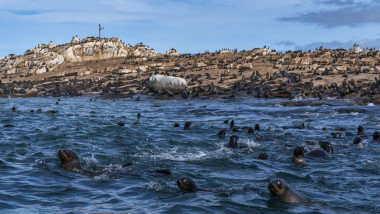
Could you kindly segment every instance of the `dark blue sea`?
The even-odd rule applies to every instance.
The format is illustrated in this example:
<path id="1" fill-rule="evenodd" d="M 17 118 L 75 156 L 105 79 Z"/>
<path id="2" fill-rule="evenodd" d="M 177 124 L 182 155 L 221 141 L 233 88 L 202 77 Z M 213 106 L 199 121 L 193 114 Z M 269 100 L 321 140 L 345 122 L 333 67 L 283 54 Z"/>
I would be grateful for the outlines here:
<path id="1" fill-rule="evenodd" d="M 161 100 L 142 95 L 143 101 L 137 102 L 133 99 L 105 100 L 94 97 L 62 98 L 57 103 L 57 98 L 24 98 L 0 99 L 0 213 L 380 213 L 380 142 L 372 139 L 373 131 L 380 131 L 380 106 L 358 106 L 351 100 L 296 100 L 239 98 L 234 100 L 208 99 L 176 100 Z M 286 181 L 292 189 L 312 202 L 298 205 L 284 203 L 269 195 L 267 187 L 269 181 L 274 178 L 280 178 Z M 296 146 L 305 146 L 306 151 L 319 148 L 318 141 L 330 141 L 335 151 L 326 158 L 306 159 L 307 165 L 294 164 L 292 160 L 293 150 Z M 74 173 L 63 169 L 57 154 L 59 149 L 69 149 L 77 153 L 84 169 L 109 172 L 93 177 Z M 193 179 L 199 187 L 213 191 L 207 192 L 184 193 L 178 187 L 175 181 L 184 176 Z M 260 125 L 261 130 L 249 135 L 245 128 L 233 133 L 224 121 L 233 119 L 239 127 Z M 363 142 L 357 145 L 353 143 L 359 125 L 364 127 Z M 233 149 L 227 147 L 231 135 L 239 135 L 239 148 Z M 171 169 L 172 175 L 158 176 L 149 172 L 159 169 Z M 217 133 L 226 127 L 227 131 L 226 138 L 218 138 Z M 258 159 L 258 155 L 265 152 L 269 155 L 267 160 Z M 190 130 L 183 130 L 186 121 L 192 121 Z M 333 138 L 332 132 L 341 132 L 341 138 Z M 352 132 L 355 136 L 346 136 L 345 132 Z M 302 123 L 306 125 L 304 129 L 297 129 Z M 124 122 L 125 126 L 118 126 L 118 122 Z M 137 113 L 141 113 L 141 118 L 137 119 Z M 179 129 L 173 126 L 179 122 Z M 124 168 L 125 163 L 133 164 Z M 12 112 L 12 106 L 17 110 Z"/>

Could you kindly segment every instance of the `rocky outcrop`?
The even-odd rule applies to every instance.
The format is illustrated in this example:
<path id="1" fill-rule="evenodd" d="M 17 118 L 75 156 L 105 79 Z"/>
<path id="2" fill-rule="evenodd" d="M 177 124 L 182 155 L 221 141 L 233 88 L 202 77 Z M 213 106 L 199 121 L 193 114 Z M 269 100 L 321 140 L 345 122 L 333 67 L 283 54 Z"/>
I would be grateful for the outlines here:
<path id="1" fill-rule="evenodd" d="M 70 43 L 72 44 L 76 44 L 80 43 L 80 40 L 78 36 L 74 36 L 76 37 L 73 37 Z"/>
<path id="2" fill-rule="evenodd" d="M 358 45 L 354 45 L 352 51 L 352 53 L 358 54 L 358 53 L 362 52 L 362 50 Z"/>
<path id="3" fill-rule="evenodd" d="M 176 50 L 170 50 L 165 54 L 161 54 L 141 43 L 134 46 L 126 45 L 118 39 L 102 39 L 90 37 L 81 40 L 75 36 L 70 44 L 58 45 L 51 43 L 39 46 L 25 52 L 23 56 L 10 55 L 0 60 L 0 96 L 21 96 L 25 97 L 36 96 L 78 96 L 82 94 L 100 94 L 109 98 L 124 97 L 132 97 L 137 93 L 157 93 L 169 97 L 193 98 L 198 97 L 220 97 L 228 99 L 243 94 L 259 98 L 280 98 L 301 99 L 307 97 L 325 99 L 329 97 L 340 98 L 357 99 L 359 104 L 372 103 L 376 105 L 380 104 L 380 70 L 380 51 L 369 49 L 356 53 L 344 49 L 332 50 L 320 48 L 312 52 L 292 51 L 281 53 L 266 48 L 243 51 L 230 50 L 223 50 L 198 54 L 186 54 L 180 55 Z"/>
<path id="4" fill-rule="evenodd" d="M 171 56 L 179 56 L 180 55 L 179 52 L 175 49 L 173 48 L 171 49 L 166 52 L 166 55 Z"/>
<path id="5" fill-rule="evenodd" d="M 94 60 L 99 60 L 123 57 L 153 57 L 157 55 L 156 51 L 147 47 L 141 43 L 133 47 L 130 46 L 123 43 L 118 39 L 113 38 L 109 39 L 100 39 L 92 37 L 85 38 L 81 41 L 78 37 L 73 37 L 71 43 L 58 46 L 57 44 L 53 43 L 39 45 L 30 50 L 27 50 L 23 56 L 10 55 L 0 61 L 0 71 L 4 72 L 10 75 L 16 74 L 29 75 L 38 75 L 53 71 L 57 69 L 59 65 L 63 64 L 65 62 L 69 63 L 82 62 Z"/>
<path id="6" fill-rule="evenodd" d="M 115 41 L 100 40 L 96 41 L 91 41 L 79 44 L 69 47 L 61 53 L 66 61 L 73 62 L 93 60 L 100 59 L 105 59 L 119 57 L 124 57 L 128 56 L 129 52 L 129 48 L 120 41 Z"/>

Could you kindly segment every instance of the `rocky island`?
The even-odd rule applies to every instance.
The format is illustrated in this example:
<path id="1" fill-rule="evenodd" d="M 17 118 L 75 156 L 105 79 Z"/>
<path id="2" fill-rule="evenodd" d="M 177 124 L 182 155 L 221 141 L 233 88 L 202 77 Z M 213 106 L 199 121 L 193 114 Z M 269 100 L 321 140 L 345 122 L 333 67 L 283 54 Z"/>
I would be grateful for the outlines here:
<path id="1" fill-rule="evenodd" d="M 322 99 L 331 98 L 344 98 L 357 100 L 358 104 L 366 105 L 370 102 L 380 106 L 380 51 L 372 49 L 362 50 L 356 44 L 351 50 L 339 49 L 334 50 L 321 48 L 311 51 L 288 51 L 284 53 L 279 53 L 266 47 L 240 51 L 234 50 L 224 50 L 194 54 L 181 54 L 175 49 L 168 50 L 165 54 L 159 53 L 145 45 L 141 43 L 134 46 L 128 45 L 116 38 L 102 38 L 89 37 L 82 40 L 75 36 L 70 43 L 59 45 L 52 43 L 39 45 L 19 56 L 12 54 L 0 60 L 0 97 L 70 96 L 98 95 L 108 99 L 132 97 L 136 94 L 150 94 L 163 99 L 172 98 L 188 99 L 197 97 L 204 98 L 232 98 L 244 95 L 259 98 L 284 98 L 309 97 Z"/>

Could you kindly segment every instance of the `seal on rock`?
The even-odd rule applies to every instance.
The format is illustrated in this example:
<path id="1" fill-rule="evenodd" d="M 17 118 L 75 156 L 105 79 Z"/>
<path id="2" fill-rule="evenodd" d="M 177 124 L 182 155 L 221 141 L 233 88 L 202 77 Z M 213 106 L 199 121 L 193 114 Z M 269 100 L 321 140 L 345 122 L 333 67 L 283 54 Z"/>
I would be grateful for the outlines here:
<path id="1" fill-rule="evenodd" d="M 268 187 L 269 192 L 275 197 L 285 202 L 295 204 L 301 204 L 307 202 L 307 201 L 304 197 L 292 190 L 288 184 L 283 180 L 278 178 L 274 178 L 269 182 Z"/>

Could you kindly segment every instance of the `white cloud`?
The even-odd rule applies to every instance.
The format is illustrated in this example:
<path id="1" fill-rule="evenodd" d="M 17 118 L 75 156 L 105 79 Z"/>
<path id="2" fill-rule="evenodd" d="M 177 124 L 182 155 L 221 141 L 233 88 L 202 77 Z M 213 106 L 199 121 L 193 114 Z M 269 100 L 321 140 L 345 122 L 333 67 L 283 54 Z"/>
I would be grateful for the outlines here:
<path id="1" fill-rule="evenodd" d="M 152 19 L 156 16 L 159 9 L 146 2 L 134 0 L 108 0 L 96 1 L 84 0 L 80 1 L 68 0 L 53 1 L 47 0 L 38 0 L 32 1 L 17 0 L 13 1 L 0 1 L 0 7 L 3 8 L 0 12 L 0 17 L 10 20 L 15 20 L 27 22 L 56 23 L 70 22 L 73 23 L 110 23 L 120 21 L 143 20 Z"/>
<path id="2" fill-rule="evenodd" d="M 302 46 L 296 46 L 295 49 L 298 50 L 315 50 L 313 49 L 318 48 L 321 46 L 328 49 L 340 49 L 338 48 L 348 49 L 352 48 L 355 43 L 359 45 L 362 49 L 367 48 L 375 48 L 380 49 L 380 38 L 375 38 L 377 39 L 361 39 L 357 40 L 341 41 L 320 42 L 315 42 Z"/>

